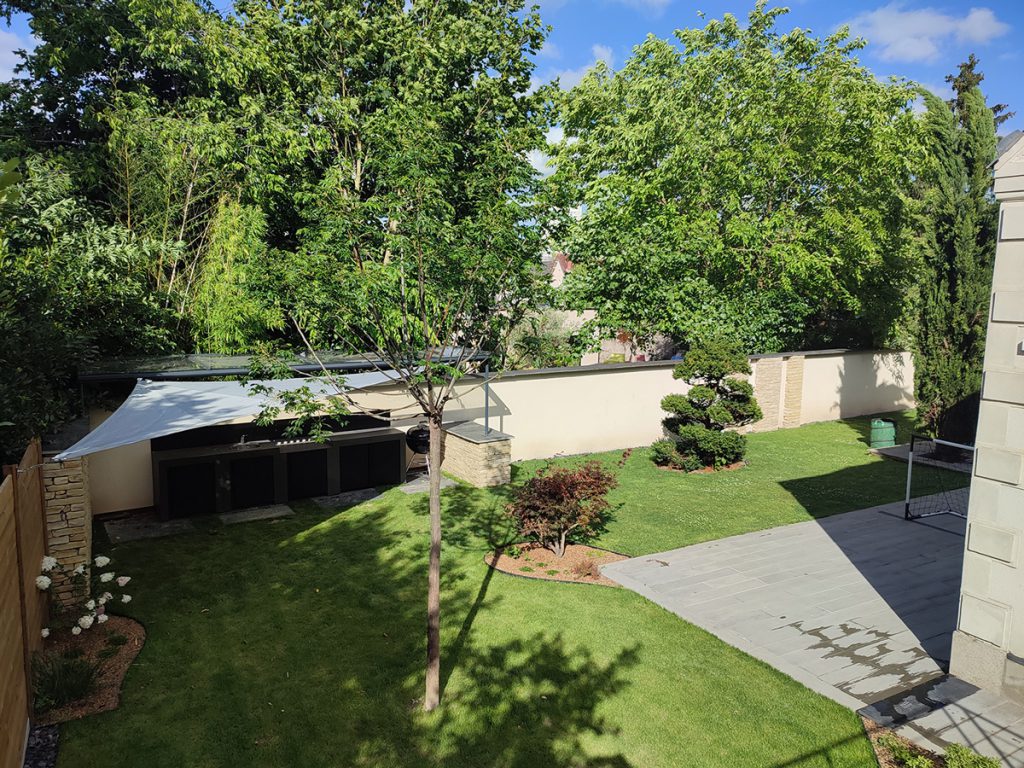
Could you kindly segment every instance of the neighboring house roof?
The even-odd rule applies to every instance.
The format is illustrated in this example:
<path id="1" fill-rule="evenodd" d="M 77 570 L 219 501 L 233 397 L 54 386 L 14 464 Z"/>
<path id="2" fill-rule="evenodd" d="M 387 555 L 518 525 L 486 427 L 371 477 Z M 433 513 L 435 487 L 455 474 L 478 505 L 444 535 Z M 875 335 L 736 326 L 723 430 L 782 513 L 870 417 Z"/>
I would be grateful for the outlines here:
<path id="1" fill-rule="evenodd" d="M 996 158 L 997 162 L 1001 158 L 1003 154 L 1010 150 L 1024 134 L 1023 130 L 1015 130 L 999 139 L 996 150 Z"/>

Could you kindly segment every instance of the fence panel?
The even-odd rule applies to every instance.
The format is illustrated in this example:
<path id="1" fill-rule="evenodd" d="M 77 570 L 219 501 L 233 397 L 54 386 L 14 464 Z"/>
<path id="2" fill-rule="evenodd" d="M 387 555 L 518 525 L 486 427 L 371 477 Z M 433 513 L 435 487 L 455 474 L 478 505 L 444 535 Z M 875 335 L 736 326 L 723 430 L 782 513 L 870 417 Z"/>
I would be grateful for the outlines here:
<path id="1" fill-rule="evenodd" d="M 15 490 L 15 501 L 17 513 L 17 525 L 21 557 L 26 643 L 30 655 L 42 648 L 41 630 L 47 623 L 47 595 L 35 587 L 35 580 L 38 575 L 41 559 L 46 553 L 46 525 L 43 498 L 41 470 L 42 455 L 39 440 L 34 440 L 28 447 L 18 469 L 18 480 Z"/>
<path id="2" fill-rule="evenodd" d="M 21 576 L 17 554 L 18 536 L 16 524 L 15 487 L 16 477 L 5 477 L 0 485 L 0 768 L 18 768 L 21 764 L 28 722 L 28 689 L 25 666 L 27 657 L 24 641 L 24 629 L 21 594 Z"/>

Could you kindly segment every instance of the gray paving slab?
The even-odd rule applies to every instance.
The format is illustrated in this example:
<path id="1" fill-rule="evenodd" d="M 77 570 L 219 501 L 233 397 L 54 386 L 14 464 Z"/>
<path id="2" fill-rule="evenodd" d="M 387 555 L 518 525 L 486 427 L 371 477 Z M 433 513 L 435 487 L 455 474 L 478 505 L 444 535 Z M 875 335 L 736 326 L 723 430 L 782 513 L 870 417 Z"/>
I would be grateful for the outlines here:
<path id="1" fill-rule="evenodd" d="M 143 513 L 120 519 L 115 519 L 104 522 L 104 528 L 111 543 L 115 544 L 138 540 L 149 539 L 192 532 L 196 530 L 190 519 L 176 519 L 163 521 L 154 513 Z"/>
<path id="2" fill-rule="evenodd" d="M 224 524 L 228 525 L 265 520 L 276 519 L 294 516 L 294 510 L 289 506 L 281 504 L 247 508 L 217 515 L 218 519 Z"/>
<path id="3" fill-rule="evenodd" d="M 398 486 L 399 490 L 407 494 L 413 494 L 429 492 L 429 478 L 428 473 L 424 472 L 417 475 L 403 484 Z M 441 481 L 441 489 L 457 486 L 456 482 L 449 478 L 442 476 Z"/>
<path id="4" fill-rule="evenodd" d="M 343 492 L 335 495 L 316 497 L 312 500 L 323 508 L 332 510 L 350 507 L 373 499 L 381 495 L 381 492 L 375 488 L 369 488 L 352 491 Z"/>
<path id="5" fill-rule="evenodd" d="M 965 520 L 948 517 L 909 522 L 902 518 L 902 502 L 635 558 L 602 567 L 603 574 L 846 706 L 866 713 L 931 748 L 958 741 L 1002 760 L 1005 765 L 1024 768 L 1024 709 L 947 676 L 950 643 L 957 615 Z"/>

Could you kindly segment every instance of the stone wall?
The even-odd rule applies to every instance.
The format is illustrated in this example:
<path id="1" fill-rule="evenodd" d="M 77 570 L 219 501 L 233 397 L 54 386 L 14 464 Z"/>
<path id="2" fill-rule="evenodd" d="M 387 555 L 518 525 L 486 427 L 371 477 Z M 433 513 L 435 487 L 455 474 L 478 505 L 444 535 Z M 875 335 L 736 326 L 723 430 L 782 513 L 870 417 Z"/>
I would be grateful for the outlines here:
<path id="1" fill-rule="evenodd" d="M 992 306 L 987 330 L 984 375 L 970 499 L 958 625 L 953 640 L 951 672 L 969 682 L 1024 702 L 1024 519 L 1021 514 L 1024 509 L 1024 139 L 1020 139 L 997 164 L 995 174 L 996 194 L 1002 205 L 993 279 Z"/>
<path id="2" fill-rule="evenodd" d="M 62 462 L 45 461 L 42 466 L 49 555 L 57 558 L 65 568 L 72 569 L 80 564 L 88 568 L 92 557 L 92 516 L 89 487 L 88 467 L 85 459 L 75 459 Z"/>
<path id="3" fill-rule="evenodd" d="M 501 485 L 509 482 L 511 478 L 511 436 L 495 431 L 485 433 L 483 427 L 472 422 L 451 427 L 445 432 L 443 471 L 476 487 L 488 487 Z"/>

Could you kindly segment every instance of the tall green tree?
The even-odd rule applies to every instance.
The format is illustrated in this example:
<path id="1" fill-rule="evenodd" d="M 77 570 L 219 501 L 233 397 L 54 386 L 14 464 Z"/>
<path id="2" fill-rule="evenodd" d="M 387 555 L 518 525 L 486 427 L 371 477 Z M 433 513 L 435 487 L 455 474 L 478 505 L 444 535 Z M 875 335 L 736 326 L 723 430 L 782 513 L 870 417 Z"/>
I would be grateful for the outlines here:
<path id="1" fill-rule="evenodd" d="M 560 115 L 566 138 L 556 149 L 552 193 L 563 206 L 562 244 L 576 265 L 565 283 L 570 306 L 595 309 L 608 330 L 624 329 L 643 341 L 661 333 L 681 342 L 720 331 L 739 337 L 749 351 L 768 352 L 826 344 L 869 345 L 884 341 L 901 304 L 912 257 L 908 236 L 908 191 L 913 165 L 914 128 L 911 87 L 898 81 L 880 82 L 854 58 L 861 42 L 848 40 L 845 29 L 819 40 L 800 28 L 783 34 L 776 27 L 784 9 L 768 9 L 762 0 L 745 23 L 728 14 L 700 29 L 677 30 L 674 41 L 647 37 L 618 72 L 600 64 L 566 95 Z M 568 212 L 583 209 L 578 221 Z"/>
<path id="2" fill-rule="evenodd" d="M 925 109 L 920 119 L 926 158 L 916 183 L 920 202 L 920 244 L 924 262 L 920 285 L 919 308 L 914 326 L 915 386 L 920 424 L 930 434 L 961 442 L 974 442 L 996 237 L 998 206 L 991 194 L 991 168 L 997 144 L 994 114 L 977 84 L 982 79 L 975 71 L 974 57 L 961 65 L 959 76 L 949 78 L 956 95 L 948 104 L 926 90 L 923 94 Z"/>
<path id="3" fill-rule="evenodd" d="M 0 381 L 0 454 L 8 458 L 20 456 L 28 439 L 51 429 L 73 413 L 79 404 L 75 377 L 76 369 L 104 356 L 161 353 L 175 347 L 171 317 L 150 289 L 148 268 L 164 248 L 164 243 L 140 239 L 120 225 L 105 223 L 88 204 L 75 196 L 69 173 L 56 162 L 35 157 L 27 161 L 22 182 L 0 202 L 0 356 L 5 371 Z"/>

